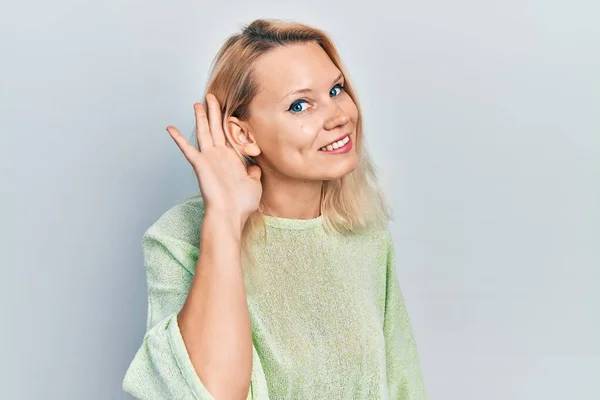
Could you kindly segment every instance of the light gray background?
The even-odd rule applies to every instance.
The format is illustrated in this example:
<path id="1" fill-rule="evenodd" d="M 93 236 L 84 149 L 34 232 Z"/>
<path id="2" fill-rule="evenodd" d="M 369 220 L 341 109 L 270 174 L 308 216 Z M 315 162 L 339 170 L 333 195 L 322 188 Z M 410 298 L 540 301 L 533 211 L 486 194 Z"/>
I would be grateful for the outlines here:
<path id="1" fill-rule="evenodd" d="M 298 2 L 88 1 L 56 0 L 1 5 L 0 122 L 2 313 L 1 398 L 15 399 L 125 399 L 120 382 L 143 337 L 146 319 L 146 290 L 140 243 L 142 232 L 167 209 L 197 190 L 193 172 L 164 128 L 172 123 L 188 135 L 194 124 L 192 106 L 202 93 L 210 61 L 227 36 L 258 16 L 294 19 L 321 27 L 334 36 L 364 106 L 368 142 L 395 210 L 394 232 L 401 283 L 412 318 L 430 399 L 600 399 L 597 377 L 600 370 L 599 276 L 600 256 L 600 41 L 599 7 L 591 1 L 466 1 L 388 2 L 302 1 Z"/>

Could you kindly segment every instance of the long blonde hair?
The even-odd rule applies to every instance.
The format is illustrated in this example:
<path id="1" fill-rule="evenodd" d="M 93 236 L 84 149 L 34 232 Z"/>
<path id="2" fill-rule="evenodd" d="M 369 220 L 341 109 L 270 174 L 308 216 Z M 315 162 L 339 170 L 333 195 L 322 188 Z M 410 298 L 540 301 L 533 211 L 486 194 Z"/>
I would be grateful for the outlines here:
<path id="1" fill-rule="evenodd" d="M 257 19 L 246 25 L 240 33 L 229 36 L 212 61 L 208 83 L 203 98 L 210 92 L 219 100 L 223 119 L 233 116 L 246 121 L 250 116 L 250 104 L 259 89 L 253 66 L 260 56 L 279 46 L 313 41 L 320 45 L 345 77 L 345 90 L 355 103 L 358 110 L 355 145 L 359 161 L 355 170 L 339 179 L 324 181 L 322 189 L 321 213 L 327 229 L 345 234 L 349 234 L 368 227 L 384 227 L 392 216 L 376 176 L 376 172 L 365 145 L 363 134 L 362 112 L 351 82 L 332 40 L 324 31 L 301 23 L 284 21 L 277 19 Z M 263 208 L 261 205 L 248 219 L 242 234 L 243 265 L 253 265 L 249 243 L 261 227 L 266 241 L 266 232 L 263 216 Z M 256 162 L 253 158 L 244 156 L 247 166 Z M 195 133 L 192 139 L 196 148 L 200 148 Z M 201 197 L 201 192 L 189 198 Z"/>

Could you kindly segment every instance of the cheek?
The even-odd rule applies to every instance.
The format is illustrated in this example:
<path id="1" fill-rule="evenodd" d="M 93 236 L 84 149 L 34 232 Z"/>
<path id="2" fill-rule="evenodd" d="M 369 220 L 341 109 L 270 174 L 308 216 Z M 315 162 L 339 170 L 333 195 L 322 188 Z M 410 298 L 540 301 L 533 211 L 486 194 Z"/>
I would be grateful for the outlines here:
<path id="1" fill-rule="evenodd" d="M 272 134 L 263 138 L 263 143 L 262 147 L 263 155 L 276 164 L 292 164 L 303 163 L 307 154 L 314 150 L 315 141 L 320 131 L 318 124 L 313 124 L 307 121 L 297 122 L 294 123 L 281 124 L 272 127 Z"/>
<path id="2" fill-rule="evenodd" d="M 319 127 L 315 124 L 302 123 L 300 126 L 300 131 L 302 135 L 297 142 L 303 147 L 310 146 L 313 142 L 317 136 L 319 132 Z"/>
<path id="3" fill-rule="evenodd" d="M 358 110 L 355 103 L 351 100 L 353 99 L 348 98 L 348 103 L 346 107 L 345 106 L 345 110 L 347 114 L 353 123 L 354 124 L 356 124 L 358 117 Z"/>
<path id="4" fill-rule="evenodd" d="M 285 157 L 293 157 L 292 152 L 301 155 L 306 151 L 312 150 L 316 139 L 318 137 L 320 130 L 320 125 L 311 121 L 306 120 L 304 121 L 295 121 L 282 128 L 281 126 L 276 137 L 276 144 L 274 144 Z"/>

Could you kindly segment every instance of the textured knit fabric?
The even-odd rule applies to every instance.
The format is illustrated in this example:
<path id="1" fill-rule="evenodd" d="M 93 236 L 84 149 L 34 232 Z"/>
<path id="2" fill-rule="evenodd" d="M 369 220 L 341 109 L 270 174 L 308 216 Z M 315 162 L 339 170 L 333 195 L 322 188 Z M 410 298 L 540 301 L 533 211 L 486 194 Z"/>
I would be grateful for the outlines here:
<path id="1" fill-rule="evenodd" d="M 291 399 L 388 399 L 418 400 L 425 399 L 417 352 L 396 272 L 393 242 L 388 229 L 370 229 L 347 236 L 326 231 L 322 217 L 305 220 L 266 217 L 267 239 L 253 244 L 256 269 L 245 276 L 246 296 L 252 326 L 253 362 L 250 388 L 247 399 L 260 400 Z M 146 271 L 148 295 L 147 332 L 124 377 L 123 386 L 125 391 L 140 399 L 208 400 L 213 398 L 194 370 L 177 324 L 177 315 L 185 302 L 196 268 L 204 208 L 202 200 L 192 198 L 167 210 L 143 235 L 142 246 Z"/>

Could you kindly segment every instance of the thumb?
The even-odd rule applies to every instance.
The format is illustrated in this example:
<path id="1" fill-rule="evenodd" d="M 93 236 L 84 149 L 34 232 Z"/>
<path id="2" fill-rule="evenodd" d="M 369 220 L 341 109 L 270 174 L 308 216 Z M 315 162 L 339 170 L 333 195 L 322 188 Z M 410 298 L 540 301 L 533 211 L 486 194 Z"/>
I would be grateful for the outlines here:
<path id="1" fill-rule="evenodd" d="M 260 180 L 262 172 L 260 167 L 257 165 L 252 165 L 248 167 L 247 172 L 250 177 L 257 180 Z"/>

